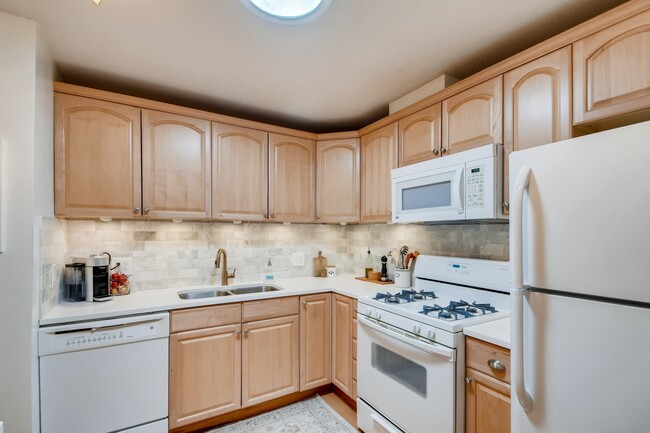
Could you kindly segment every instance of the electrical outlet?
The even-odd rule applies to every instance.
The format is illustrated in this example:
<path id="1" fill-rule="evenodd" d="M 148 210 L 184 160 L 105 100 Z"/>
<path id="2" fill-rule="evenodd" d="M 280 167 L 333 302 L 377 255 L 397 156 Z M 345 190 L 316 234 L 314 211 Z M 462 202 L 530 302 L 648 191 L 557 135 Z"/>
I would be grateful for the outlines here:
<path id="1" fill-rule="evenodd" d="M 300 253 L 293 253 L 292 256 L 292 266 L 297 267 L 304 266 L 305 264 L 305 259 L 304 254 Z"/>
<path id="2" fill-rule="evenodd" d="M 120 272 L 128 276 L 132 276 L 133 274 L 133 259 L 134 258 L 131 257 L 127 258 L 114 258 L 113 261 L 113 266 L 120 262 Z"/>

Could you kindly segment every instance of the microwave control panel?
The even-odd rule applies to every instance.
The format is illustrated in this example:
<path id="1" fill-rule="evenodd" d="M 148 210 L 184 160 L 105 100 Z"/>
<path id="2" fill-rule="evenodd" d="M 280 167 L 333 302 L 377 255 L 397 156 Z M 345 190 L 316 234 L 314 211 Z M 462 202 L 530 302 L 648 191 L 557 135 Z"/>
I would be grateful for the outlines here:
<path id="1" fill-rule="evenodd" d="M 485 165 L 478 165 L 476 166 L 468 166 L 466 170 L 466 207 L 469 209 L 479 209 L 485 206 Z"/>

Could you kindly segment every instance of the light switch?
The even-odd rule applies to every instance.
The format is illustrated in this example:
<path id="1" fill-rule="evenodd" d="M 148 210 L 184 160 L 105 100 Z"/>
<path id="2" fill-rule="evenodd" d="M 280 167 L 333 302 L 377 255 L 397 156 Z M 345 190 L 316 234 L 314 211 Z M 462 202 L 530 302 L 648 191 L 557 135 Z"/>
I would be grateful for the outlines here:
<path id="1" fill-rule="evenodd" d="M 292 256 L 292 266 L 297 267 L 303 266 L 305 265 L 305 261 L 304 254 L 302 253 L 293 253 Z"/>

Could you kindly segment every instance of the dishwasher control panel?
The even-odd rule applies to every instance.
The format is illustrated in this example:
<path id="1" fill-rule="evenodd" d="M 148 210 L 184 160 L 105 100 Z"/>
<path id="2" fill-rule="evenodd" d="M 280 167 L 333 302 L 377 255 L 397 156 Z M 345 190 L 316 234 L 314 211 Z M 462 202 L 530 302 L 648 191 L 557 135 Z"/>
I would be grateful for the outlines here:
<path id="1" fill-rule="evenodd" d="M 145 340 L 159 338 L 166 338 L 169 334 L 169 313 L 159 313 L 155 314 L 90 322 L 83 322 L 74 324 L 41 328 L 39 332 L 39 356 L 45 356 L 50 354 L 105 347 Z"/>

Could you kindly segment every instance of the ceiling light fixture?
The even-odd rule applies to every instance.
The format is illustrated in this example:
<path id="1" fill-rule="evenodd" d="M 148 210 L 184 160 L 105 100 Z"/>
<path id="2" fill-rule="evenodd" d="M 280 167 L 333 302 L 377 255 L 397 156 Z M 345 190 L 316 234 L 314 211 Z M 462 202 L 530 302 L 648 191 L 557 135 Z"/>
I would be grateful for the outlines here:
<path id="1" fill-rule="evenodd" d="M 99 5 L 102 0 L 91 0 L 97 5 Z"/>
<path id="2" fill-rule="evenodd" d="M 321 15 L 331 4 L 331 0 L 240 0 L 251 12 L 268 21 L 284 24 L 301 24 L 307 22 L 312 21 Z"/>

